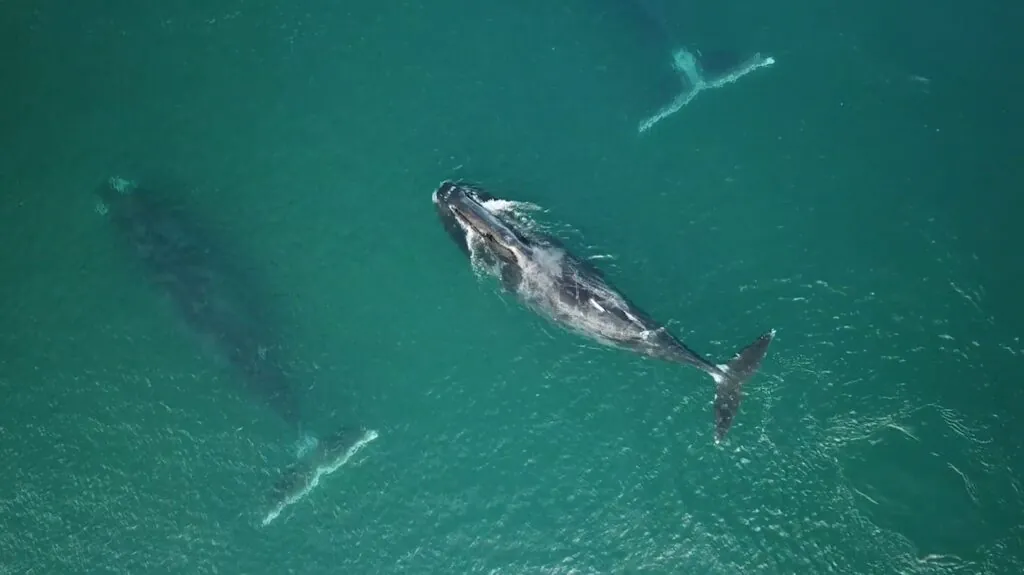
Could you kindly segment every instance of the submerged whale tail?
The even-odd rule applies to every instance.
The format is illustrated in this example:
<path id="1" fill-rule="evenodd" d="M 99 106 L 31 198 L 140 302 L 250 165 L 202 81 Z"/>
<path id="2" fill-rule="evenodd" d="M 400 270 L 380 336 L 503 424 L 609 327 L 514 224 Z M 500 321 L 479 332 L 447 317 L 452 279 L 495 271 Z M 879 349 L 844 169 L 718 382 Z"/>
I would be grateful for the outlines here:
<path id="1" fill-rule="evenodd" d="M 760 336 L 760 337 L 737 354 L 729 363 L 716 366 L 717 370 L 710 372 L 716 384 L 716 395 L 714 403 L 716 429 L 715 430 L 715 443 L 720 443 L 729 429 L 738 410 L 742 395 L 742 387 L 758 370 L 770 344 L 775 334 L 774 329 Z"/>
<path id="2" fill-rule="evenodd" d="M 262 520 L 262 525 L 266 526 L 277 518 L 286 507 L 296 503 L 304 498 L 328 476 L 343 466 L 364 447 L 378 437 L 377 430 L 353 427 L 343 427 L 321 441 L 306 455 L 289 466 L 275 484 L 271 501 L 272 507 Z"/>
<path id="3" fill-rule="evenodd" d="M 295 457 L 298 459 L 303 459 L 319 447 L 319 438 L 306 431 L 300 431 L 300 437 L 295 441 L 294 446 Z"/>

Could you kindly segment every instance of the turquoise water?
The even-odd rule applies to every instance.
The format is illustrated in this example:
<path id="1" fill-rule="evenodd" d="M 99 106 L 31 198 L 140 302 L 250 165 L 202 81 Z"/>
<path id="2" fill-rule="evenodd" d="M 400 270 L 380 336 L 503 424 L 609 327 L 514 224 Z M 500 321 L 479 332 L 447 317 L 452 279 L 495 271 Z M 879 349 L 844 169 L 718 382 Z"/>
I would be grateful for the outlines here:
<path id="1" fill-rule="evenodd" d="M 7 64 L 0 72 L 2 229 L 0 312 L 0 573 L 1017 573 L 1021 571 L 1021 333 L 1018 186 L 1021 77 L 1007 73 L 1023 52 L 1010 33 L 1022 9 L 993 3 L 929 13 L 922 2 L 870 2 L 848 7 L 787 5 L 693 9 L 652 1 L 330 3 L 308 0 L 285 3 L 238 1 L 104 4 L 0 3 L 0 37 Z M 183 182 L 187 200 L 271 293 L 314 432 L 355 421 L 381 432 L 377 440 L 266 529 L 259 526 L 272 485 L 293 458 L 294 435 L 235 387 L 228 372 L 204 355 L 173 312 L 117 248 L 90 192 L 114 173 L 142 180 Z M 601 262 L 616 285 L 703 354 L 722 360 L 770 327 L 779 332 L 723 449 L 713 446 L 712 383 L 703 374 L 600 347 L 548 325 L 474 275 L 436 221 L 429 194 L 446 177 L 470 177 L 513 199 L 535 202 L 575 250 L 615 256 Z M 701 97 L 641 137 L 635 126 L 677 94 L 669 51 L 680 43 L 771 52 L 779 64 Z"/>

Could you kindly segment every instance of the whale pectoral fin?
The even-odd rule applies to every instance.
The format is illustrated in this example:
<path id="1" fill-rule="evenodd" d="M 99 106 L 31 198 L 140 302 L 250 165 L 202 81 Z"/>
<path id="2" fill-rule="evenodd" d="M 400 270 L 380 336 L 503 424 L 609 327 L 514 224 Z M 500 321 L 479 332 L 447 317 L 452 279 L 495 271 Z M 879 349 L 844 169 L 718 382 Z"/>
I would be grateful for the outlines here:
<path id="1" fill-rule="evenodd" d="M 518 266 L 505 264 L 501 266 L 501 281 L 503 286 L 508 292 L 516 292 L 522 280 L 522 273 Z"/>

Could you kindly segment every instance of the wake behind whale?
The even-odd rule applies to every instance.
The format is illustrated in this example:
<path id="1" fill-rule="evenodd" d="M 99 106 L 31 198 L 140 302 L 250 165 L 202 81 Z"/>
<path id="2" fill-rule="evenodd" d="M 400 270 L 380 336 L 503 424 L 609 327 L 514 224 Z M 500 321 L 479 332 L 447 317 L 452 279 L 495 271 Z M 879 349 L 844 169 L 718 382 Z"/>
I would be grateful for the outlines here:
<path id="1" fill-rule="evenodd" d="M 642 355 L 695 367 L 710 375 L 716 383 L 714 406 L 716 427 L 715 440 L 719 443 L 728 431 L 739 409 L 743 384 L 753 377 L 759 368 L 775 332 L 764 333 L 727 363 L 716 365 L 697 354 L 615 289 L 594 266 L 572 255 L 554 238 L 538 232 L 507 215 L 502 209 L 502 203 L 479 187 L 445 180 L 433 194 L 433 202 L 443 225 L 456 244 L 478 265 L 499 276 L 504 287 L 534 311 L 560 325 L 606 345 L 626 349 Z"/>

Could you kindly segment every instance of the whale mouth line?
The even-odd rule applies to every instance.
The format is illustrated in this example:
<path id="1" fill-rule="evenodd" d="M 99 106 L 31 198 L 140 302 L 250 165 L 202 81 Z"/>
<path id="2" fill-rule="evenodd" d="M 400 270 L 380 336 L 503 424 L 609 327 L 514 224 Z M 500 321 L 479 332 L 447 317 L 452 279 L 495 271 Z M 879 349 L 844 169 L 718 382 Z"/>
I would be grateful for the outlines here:
<path id="1" fill-rule="evenodd" d="M 473 216 L 456 202 L 448 201 L 447 206 L 458 223 L 464 230 L 477 234 L 500 258 L 519 263 L 520 258 L 514 246 L 508 245 L 507 238 L 503 238 L 501 233 L 496 232 L 483 218 Z M 475 208 L 486 213 L 492 218 L 497 217 L 470 192 L 463 192 L 462 198 L 473 203 Z M 503 230 L 508 235 L 516 237 L 514 230 Z"/>
<path id="2" fill-rule="evenodd" d="M 493 232 L 486 228 L 474 225 L 472 218 L 468 218 L 457 208 L 453 207 L 453 212 L 460 224 L 464 226 L 468 230 L 470 230 L 478 235 L 482 238 L 490 243 L 501 244 L 498 238 Z"/>
<path id="3" fill-rule="evenodd" d="M 460 224 L 465 228 L 470 229 L 483 236 L 489 236 L 489 233 L 474 226 L 470 218 L 468 218 L 456 205 L 448 205 L 449 208 Z"/>

